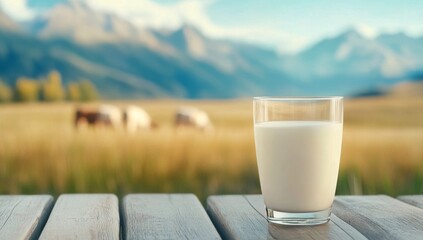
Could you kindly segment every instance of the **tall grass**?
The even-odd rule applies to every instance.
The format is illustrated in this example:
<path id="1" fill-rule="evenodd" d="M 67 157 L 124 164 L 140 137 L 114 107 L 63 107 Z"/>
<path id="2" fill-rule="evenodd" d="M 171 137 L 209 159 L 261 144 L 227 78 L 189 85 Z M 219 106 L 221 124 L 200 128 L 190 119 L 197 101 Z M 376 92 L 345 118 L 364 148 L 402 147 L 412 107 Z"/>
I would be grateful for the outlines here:
<path id="1" fill-rule="evenodd" d="M 251 105 L 251 101 L 201 101 L 187 102 L 167 100 L 134 102 L 113 102 L 119 106 L 136 104 L 144 107 L 160 125 L 159 129 L 130 134 L 121 129 L 81 128 L 76 130 L 72 124 L 74 106 L 69 104 L 36 104 L 6 105 L 0 106 L 0 194 L 45 193 L 56 195 L 66 192 L 112 192 L 121 196 L 127 193 L 144 192 L 194 192 L 202 201 L 210 194 L 245 193 L 259 193 L 260 189 L 256 164 L 253 135 Z M 383 193 L 391 195 L 423 193 L 423 112 L 423 100 L 380 99 L 348 100 L 346 105 L 343 149 L 337 194 L 364 194 Z M 172 125 L 174 111 L 181 105 L 193 105 L 205 110 L 209 113 L 216 130 L 214 134 L 206 134 L 190 129 L 175 130 Z"/>

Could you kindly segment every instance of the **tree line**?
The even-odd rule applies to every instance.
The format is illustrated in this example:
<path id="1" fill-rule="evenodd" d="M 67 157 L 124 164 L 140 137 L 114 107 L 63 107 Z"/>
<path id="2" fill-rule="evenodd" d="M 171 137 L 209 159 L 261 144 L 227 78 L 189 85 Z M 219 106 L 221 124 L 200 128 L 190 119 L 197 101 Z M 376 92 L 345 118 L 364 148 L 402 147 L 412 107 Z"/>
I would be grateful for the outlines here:
<path id="1" fill-rule="evenodd" d="M 70 101 L 92 101 L 99 98 L 99 94 L 94 85 L 88 80 L 82 80 L 70 83 L 63 87 L 61 75 L 58 71 L 51 71 L 44 79 L 32 79 L 25 77 L 20 77 L 16 82 L 15 86 L 11 87 L 4 82 L 0 80 L 0 102 L 9 102 L 13 101 L 20 102 L 33 102 L 37 101 L 54 102 L 67 100 Z"/>

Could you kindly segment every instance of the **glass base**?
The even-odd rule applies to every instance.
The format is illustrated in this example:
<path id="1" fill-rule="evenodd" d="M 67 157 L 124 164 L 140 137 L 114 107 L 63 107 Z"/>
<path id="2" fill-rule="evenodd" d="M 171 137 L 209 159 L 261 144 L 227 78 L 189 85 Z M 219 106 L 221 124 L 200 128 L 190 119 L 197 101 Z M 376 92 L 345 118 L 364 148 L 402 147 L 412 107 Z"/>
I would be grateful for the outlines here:
<path id="1" fill-rule="evenodd" d="M 299 213 L 285 212 L 276 211 L 268 208 L 266 208 L 267 217 L 268 221 L 276 224 L 289 225 L 303 226 L 308 225 L 318 225 L 326 223 L 330 220 L 331 208 L 325 210 L 314 212 L 303 212 Z"/>

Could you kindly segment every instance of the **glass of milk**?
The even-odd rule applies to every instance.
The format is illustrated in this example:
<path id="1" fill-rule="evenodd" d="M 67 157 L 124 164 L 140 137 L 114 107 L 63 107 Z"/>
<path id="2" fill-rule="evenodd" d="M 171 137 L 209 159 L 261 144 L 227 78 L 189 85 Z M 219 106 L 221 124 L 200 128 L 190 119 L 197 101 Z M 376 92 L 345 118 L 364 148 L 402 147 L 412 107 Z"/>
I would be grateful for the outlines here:
<path id="1" fill-rule="evenodd" d="M 286 225 L 314 225 L 326 223 L 330 218 L 332 204 L 334 199 L 340 161 L 343 125 L 343 97 L 255 97 L 253 101 L 255 142 L 260 183 L 265 204 L 268 221 Z"/>

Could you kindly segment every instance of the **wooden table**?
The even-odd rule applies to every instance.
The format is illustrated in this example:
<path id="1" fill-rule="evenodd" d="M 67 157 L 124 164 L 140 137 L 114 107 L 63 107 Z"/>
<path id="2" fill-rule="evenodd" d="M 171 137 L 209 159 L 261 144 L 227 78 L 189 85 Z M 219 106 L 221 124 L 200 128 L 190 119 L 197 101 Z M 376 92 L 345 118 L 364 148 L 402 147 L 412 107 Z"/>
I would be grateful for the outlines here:
<path id="1" fill-rule="evenodd" d="M 233 195 L 209 196 L 206 211 L 194 194 L 131 194 L 124 197 L 120 202 L 114 194 L 63 194 L 55 201 L 50 195 L 32 195 L 0 196 L 0 239 L 166 239 L 423 239 L 423 195 L 402 196 L 395 199 L 384 195 L 368 196 L 337 196 L 334 203 L 331 221 L 327 224 L 310 227 L 298 227 L 277 225 L 266 222 L 262 195 Z"/>

